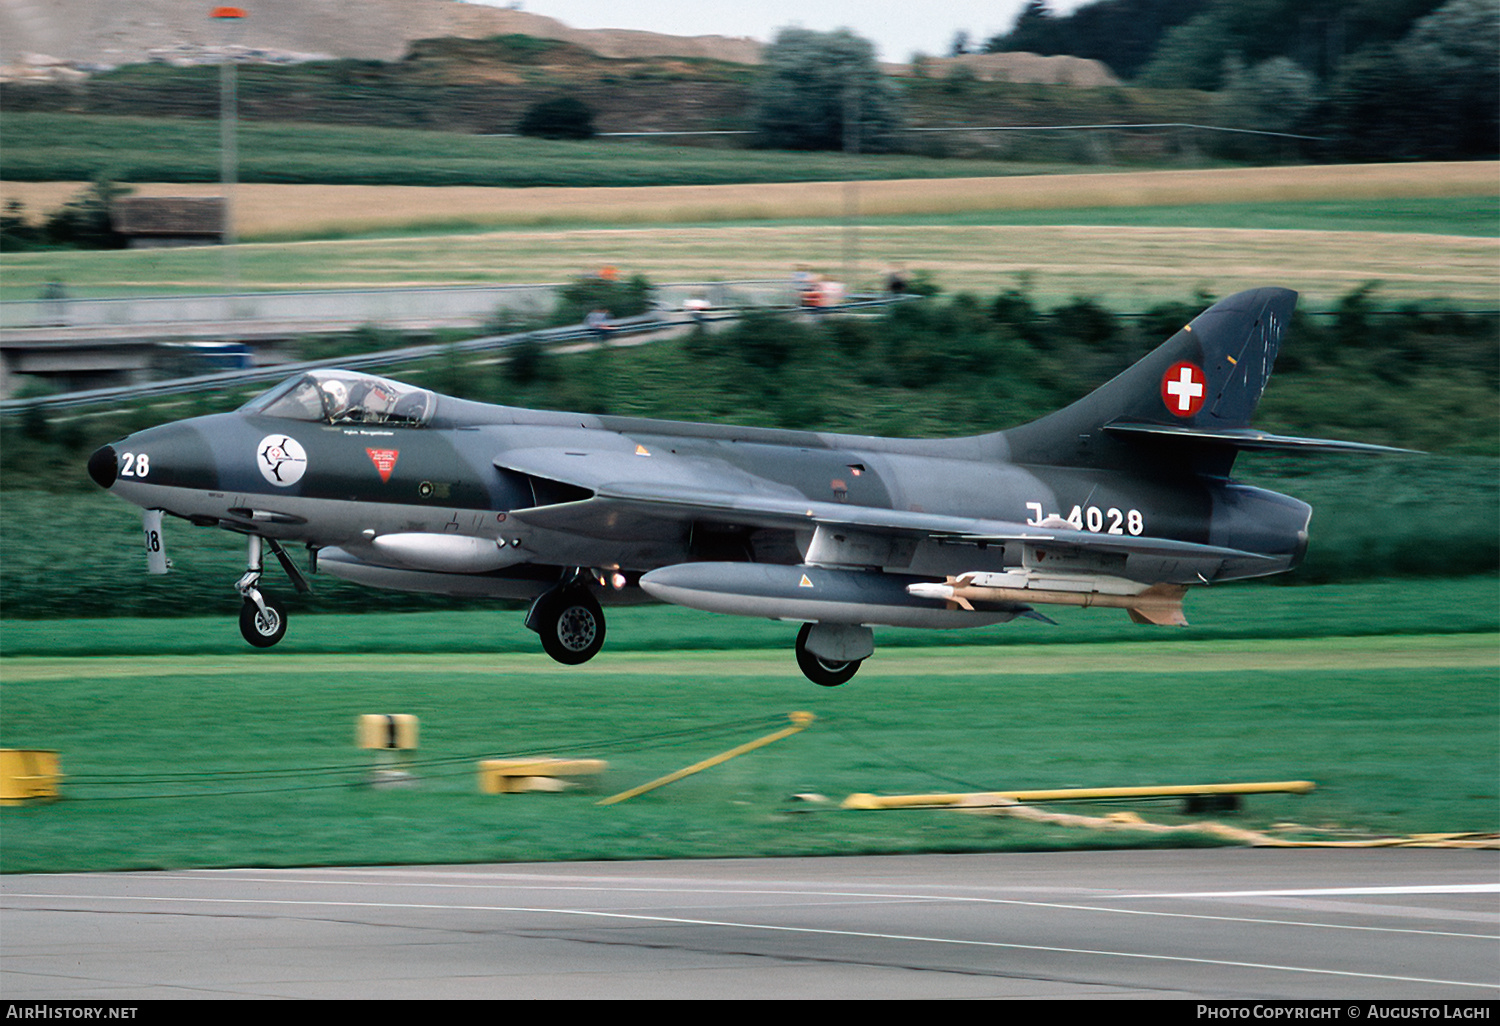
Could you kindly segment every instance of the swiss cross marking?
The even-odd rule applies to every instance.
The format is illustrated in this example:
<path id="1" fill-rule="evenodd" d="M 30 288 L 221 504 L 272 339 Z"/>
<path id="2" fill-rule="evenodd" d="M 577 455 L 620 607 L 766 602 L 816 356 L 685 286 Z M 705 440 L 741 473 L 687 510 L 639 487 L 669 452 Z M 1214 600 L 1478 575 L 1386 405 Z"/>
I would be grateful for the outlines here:
<path id="1" fill-rule="evenodd" d="M 1166 408 L 1174 415 L 1180 417 L 1191 417 L 1202 408 L 1207 390 L 1205 375 L 1199 367 L 1189 362 L 1179 362 L 1170 367 L 1163 377 L 1161 385 L 1161 395 Z"/>

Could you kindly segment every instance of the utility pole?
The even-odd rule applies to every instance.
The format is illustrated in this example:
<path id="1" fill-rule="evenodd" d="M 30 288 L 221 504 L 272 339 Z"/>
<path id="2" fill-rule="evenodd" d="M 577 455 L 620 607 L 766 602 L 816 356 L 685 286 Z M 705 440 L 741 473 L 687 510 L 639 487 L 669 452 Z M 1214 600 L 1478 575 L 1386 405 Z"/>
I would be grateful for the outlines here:
<path id="1" fill-rule="evenodd" d="M 211 17 L 225 26 L 224 49 L 220 56 L 220 111 L 221 177 L 224 205 L 221 239 L 224 286 L 227 296 L 232 297 L 239 292 L 239 277 L 235 213 L 235 189 L 237 182 L 237 88 L 236 65 L 229 48 L 238 40 L 246 13 L 242 8 L 222 6 L 212 9 Z M 231 297 L 227 301 L 229 320 L 235 317 L 234 302 Z"/>
<path id="2" fill-rule="evenodd" d="M 844 239 L 843 275 L 847 296 L 853 293 L 858 272 L 858 183 L 855 162 L 850 160 L 843 189 L 845 230 Z M 861 97 L 857 79 L 857 69 L 851 66 L 846 73 L 843 92 L 843 146 L 846 156 L 857 157 L 860 151 L 861 117 Z"/>

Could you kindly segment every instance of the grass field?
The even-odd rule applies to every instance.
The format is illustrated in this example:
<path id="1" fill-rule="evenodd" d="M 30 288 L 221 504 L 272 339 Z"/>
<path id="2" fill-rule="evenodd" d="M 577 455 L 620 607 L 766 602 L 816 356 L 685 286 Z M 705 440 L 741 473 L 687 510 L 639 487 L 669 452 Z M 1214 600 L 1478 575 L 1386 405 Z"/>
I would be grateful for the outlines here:
<path id="1" fill-rule="evenodd" d="M 529 188 L 536 187 L 619 187 L 834 180 L 848 178 L 923 178 L 1026 173 L 1028 165 L 1017 161 L 937 159 L 932 157 L 708 148 L 616 139 L 568 141 L 461 133 L 241 120 L 239 125 L 238 178 L 245 183 L 331 183 L 339 185 Z M 6 177 L 18 180 L 90 180 L 100 175 L 124 182 L 218 182 L 221 157 L 219 127 L 214 119 L 69 115 L 10 111 L 4 114 Z M 1065 170 L 1060 163 L 1031 167 L 1042 171 Z"/>
<path id="2" fill-rule="evenodd" d="M 861 183 L 855 195 L 838 182 L 627 189 L 456 189 L 249 185 L 240 190 L 241 231 L 248 237 L 372 236 L 241 245 L 238 264 L 242 287 L 270 290 L 565 280 L 608 263 L 660 282 L 786 278 L 797 263 L 852 277 L 856 286 L 875 285 L 892 262 L 927 272 L 949 290 L 997 291 L 1024 279 L 1042 300 L 1085 295 L 1118 305 L 1180 298 L 1200 290 L 1221 294 L 1270 281 L 1292 283 L 1315 305 L 1325 305 L 1369 280 L 1382 282 L 1382 297 L 1394 302 L 1435 296 L 1490 309 L 1500 291 L 1500 199 L 1491 162 L 1065 175 Z M 0 297 L 32 298 L 49 282 L 62 281 L 77 295 L 112 295 L 221 289 L 224 263 L 215 249 L 6 254 Z M 76 183 L 4 183 L 0 195 L 43 208 L 76 192 Z M 141 192 L 213 192 L 214 186 L 157 186 Z M 855 233 L 844 223 L 851 199 L 863 222 Z"/>
<path id="3" fill-rule="evenodd" d="M 847 216 L 846 169 L 830 166 L 822 176 L 745 184 L 504 188 L 241 183 L 236 195 L 238 229 L 242 238 L 304 239 L 363 232 L 516 226 L 657 224 L 815 218 L 840 220 Z M 859 214 L 867 219 L 911 215 L 960 215 L 974 212 L 1126 209 L 1184 205 L 1350 203 L 1377 215 L 1409 199 L 1489 199 L 1491 205 L 1473 210 L 1476 228 L 1457 233 L 1495 235 L 1499 229 L 1493 208 L 1497 168 L 1493 162 L 1315 166 L 1111 172 L 1075 167 L 987 166 L 953 161 L 937 163 L 950 178 L 900 178 L 897 168 L 858 183 L 855 198 Z M 57 208 L 85 187 L 85 181 L 0 181 L 0 200 L 22 202 L 32 214 Z M 220 195 L 219 184 L 147 182 L 131 186 L 137 195 Z M 789 157 L 777 155 L 784 168 Z"/>
<path id="4" fill-rule="evenodd" d="M 1315 310 L 1369 281 L 1382 282 L 1381 297 L 1394 302 L 1435 297 L 1491 310 L 1500 287 L 1500 240 L 1482 237 L 1370 231 L 1310 231 L 1152 226 L 871 225 L 859 229 L 857 285 L 875 285 L 892 262 L 929 273 L 947 290 L 993 293 L 1025 279 L 1040 300 L 1085 295 L 1126 308 L 1179 298 L 1201 290 L 1218 295 L 1270 282 L 1295 285 Z M 659 282 L 788 279 L 794 265 L 807 264 L 840 276 L 850 238 L 838 225 L 718 226 L 506 231 L 467 234 L 241 246 L 238 266 L 244 288 L 284 290 L 564 281 L 609 263 Z M 221 255 L 212 249 L 97 253 L 59 252 L 9 255 L 3 260 L 6 298 L 35 298 L 47 282 L 62 281 L 77 295 L 213 291 L 222 284 Z"/>
<path id="5" fill-rule="evenodd" d="M 1059 610 L 1057 627 L 1029 623 L 960 634 L 881 631 L 881 647 L 849 686 L 823 690 L 801 679 L 790 655 L 791 626 L 656 608 L 616 611 L 606 652 L 584 668 L 561 668 L 533 651 L 516 614 L 457 613 L 299 619 L 280 650 L 248 653 L 227 620 L 5 623 L 3 745 L 60 749 L 66 780 L 62 802 L 0 811 L 0 868 L 7 872 L 166 867 L 953 851 L 1218 843 L 1196 832 L 1173 836 L 1084 830 L 939 811 L 860 813 L 833 808 L 846 794 L 1303 779 L 1319 785 L 1310 796 L 1255 796 L 1230 822 L 1291 837 L 1335 837 L 1500 829 L 1500 655 L 1494 578 L 1472 580 L 1302 588 L 1240 587 L 1207 592 L 1188 631 L 1153 632 L 1096 612 Z M 604 757 L 611 768 L 590 792 L 484 797 L 475 786 L 475 760 L 499 754 Z M 416 787 L 391 791 L 359 787 L 373 760 L 352 746 L 356 715 L 408 711 L 422 720 Z M 605 808 L 597 800 L 776 730 L 799 708 L 818 716 L 807 731 L 637 799 Z M 1139 810 L 1155 823 L 1192 824 L 1172 804 Z M 794 804 L 791 794 L 828 795 L 830 804 Z"/>

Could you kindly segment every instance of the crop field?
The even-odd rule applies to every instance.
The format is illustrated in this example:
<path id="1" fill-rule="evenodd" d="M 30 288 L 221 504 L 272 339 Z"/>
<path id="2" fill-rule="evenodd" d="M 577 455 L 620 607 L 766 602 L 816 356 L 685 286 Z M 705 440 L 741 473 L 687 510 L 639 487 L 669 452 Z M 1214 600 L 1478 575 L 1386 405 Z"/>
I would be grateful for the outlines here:
<path id="1" fill-rule="evenodd" d="M 799 677 L 790 654 L 791 626 L 650 607 L 615 612 L 607 651 L 584 668 L 561 668 L 535 652 L 516 614 L 450 613 L 300 618 L 281 649 L 255 654 L 241 647 L 232 622 L 215 620 L 50 621 L 6 624 L 4 745 L 61 751 L 62 801 L 0 811 L 4 872 L 133 868 L 991 850 L 1219 843 L 1170 802 L 1129 808 L 1177 833 L 1040 824 L 954 811 L 853 812 L 836 808 L 849 793 L 909 794 L 1033 787 L 1156 785 L 1306 779 L 1318 786 L 1309 796 L 1259 795 L 1219 820 L 1287 840 L 1348 840 L 1426 832 L 1493 832 L 1500 828 L 1497 585 L 1494 579 L 1299 588 L 1252 586 L 1210 590 L 1194 612 L 1199 628 L 1157 633 L 1098 612 L 1059 610 L 1059 627 L 1028 623 L 959 634 L 882 631 L 878 652 L 849 686 L 820 690 Z M 563 794 L 481 795 L 476 760 L 506 754 L 605 758 L 609 770 L 589 786 Z M 362 787 L 377 759 L 353 746 L 356 716 L 397 711 L 421 718 L 414 786 L 387 790 Z M 632 800 L 605 807 L 598 800 L 779 729 L 795 709 L 818 717 L 806 731 Z M 1067 809 L 1100 818 L 1122 807 L 1096 804 Z"/>
<path id="2" fill-rule="evenodd" d="M 566 141 L 450 132 L 246 120 L 239 124 L 238 179 L 247 183 L 329 183 L 338 185 L 530 188 L 537 187 L 619 187 L 839 180 L 850 177 L 877 179 L 918 178 L 1070 171 L 1077 167 L 1066 163 L 1038 164 L 1000 160 L 948 160 L 924 156 L 709 148 L 617 139 Z M 218 182 L 221 158 L 219 128 L 213 118 L 97 116 L 4 111 L 6 177 L 24 181 L 90 180 L 102 176 L 121 181 L 191 183 Z"/>
<path id="3" fill-rule="evenodd" d="M 1039 297 L 1091 296 L 1104 301 L 1140 303 L 1204 291 L 1219 294 L 1272 281 L 1292 283 L 1316 305 L 1375 280 L 1390 301 L 1440 296 L 1454 302 L 1491 309 L 1500 290 L 1500 216 L 1492 164 L 1251 169 L 861 183 L 856 190 L 838 182 L 628 189 L 456 189 L 249 185 L 240 188 L 241 231 L 248 237 L 389 234 L 241 245 L 238 266 L 243 287 L 270 290 L 560 281 L 609 263 L 659 282 L 782 279 L 799 263 L 852 278 L 855 286 L 873 286 L 891 263 L 926 272 L 948 290 L 995 291 L 1024 279 Z M 215 249 L 8 253 L 0 296 L 33 298 L 47 282 L 62 281 L 78 296 L 213 290 L 222 286 L 223 262 Z M 72 195 L 62 183 L 6 183 L 2 192 L 42 207 Z M 150 186 L 141 192 L 212 192 L 208 186 Z M 1163 204 L 1180 212 L 1175 219 L 1154 214 Z M 862 219 L 857 230 L 846 221 L 851 209 Z"/>
<path id="4" fill-rule="evenodd" d="M 821 180 L 701 185 L 513 188 L 402 186 L 239 184 L 236 195 L 240 236 L 314 238 L 328 234 L 451 227 L 718 222 L 802 218 L 844 219 L 851 196 L 837 168 Z M 1154 207 L 1162 205 L 1393 201 L 1410 198 L 1494 197 L 1497 165 L 1484 162 L 1211 169 L 1102 173 L 1016 165 L 977 176 L 972 164 L 948 162 L 942 166 L 970 169 L 967 176 L 942 178 L 888 178 L 858 181 L 855 198 L 860 216 L 876 218 L 913 214 L 953 215 L 969 212 Z M 87 184 L 79 181 L 0 181 L 0 200 L 17 200 L 33 211 L 57 208 Z M 136 195 L 212 196 L 222 193 L 217 183 L 146 183 L 131 186 Z M 1495 234 L 1493 216 L 1481 233 Z"/>
<path id="5" fill-rule="evenodd" d="M 1491 309 L 1500 284 L 1500 239 L 1373 232 L 1306 232 L 1178 227 L 998 226 L 881 226 L 863 227 L 857 235 L 866 286 L 874 283 L 892 262 L 926 272 L 949 290 L 994 292 L 1025 278 L 1041 297 L 1083 295 L 1118 304 L 1173 299 L 1201 290 L 1217 295 L 1268 282 L 1293 283 L 1317 308 L 1369 281 L 1382 282 L 1382 296 L 1394 301 L 1434 296 Z M 259 290 L 291 290 L 563 281 L 612 262 L 657 282 L 785 280 L 798 263 L 840 274 L 846 238 L 838 226 L 745 226 L 499 232 L 433 237 L 243 246 L 239 258 L 241 281 Z M 62 280 L 78 291 L 210 290 L 222 274 L 217 252 L 110 253 L 106 254 L 30 254 L 7 261 L 7 296 L 35 296 L 46 282 Z"/>

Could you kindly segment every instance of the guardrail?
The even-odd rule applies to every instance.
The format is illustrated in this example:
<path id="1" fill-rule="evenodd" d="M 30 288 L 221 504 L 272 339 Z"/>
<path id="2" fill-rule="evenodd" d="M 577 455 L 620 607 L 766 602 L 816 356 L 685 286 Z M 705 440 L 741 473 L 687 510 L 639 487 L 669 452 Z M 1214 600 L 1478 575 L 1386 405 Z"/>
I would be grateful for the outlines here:
<path id="1" fill-rule="evenodd" d="M 529 343 L 548 345 L 602 339 L 599 330 L 581 324 L 533 331 L 485 336 L 453 342 L 418 345 L 322 360 L 292 362 L 126 386 L 78 391 L 58 395 L 0 401 L 0 415 L 35 409 L 65 409 L 235 388 L 279 380 L 316 368 L 334 366 L 350 369 L 372 369 L 448 355 L 463 355 L 502 350 Z M 612 321 L 603 338 L 634 336 L 701 323 L 737 320 L 747 311 L 737 309 L 713 311 L 694 316 L 675 311 L 668 315 L 658 311 L 637 317 Z M 819 308 L 818 313 L 847 312 L 887 305 L 913 297 L 884 296 L 857 298 L 835 307 Z M 794 308 L 760 307 L 788 312 Z"/>
<path id="2" fill-rule="evenodd" d="M 409 287 L 386 289 L 346 289 L 95 298 L 65 296 L 0 302 L 0 327 L 11 329 L 33 327 L 103 328 L 137 326 L 160 327 L 208 322 L 255 320 L 300 322 L 304 323 L 414 319 L 483 318 L 499 307 L 540 310 L 551 304 L 557 284 L 544 284 L 447 287 Z"/>
<path id="3" fill-rule="evenodd" d="M 460 321 L 480 323 L 500 309 L 537 313 L 550 310 L 563 282 L 502 285 L 444 286 L 193 294 L 174 296 L 105 297 L 57 297 L 0 301 L 0 329 L 136 329 L 159 332 L 199 325 L 261 321 L 299 324 L 312 331 L 320 324 L 370 323 L 398 326 L 405 321 Z M 664 299 L 702 293 L 717 306 L 729 305 L 724 297 L 734 293 L 790 295 L 790 280 L 758 280 L 664 283 L 653 288 Z"/>

